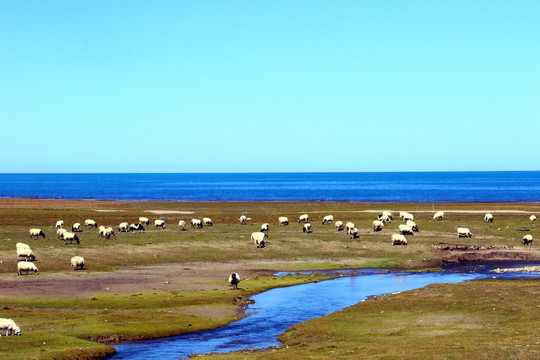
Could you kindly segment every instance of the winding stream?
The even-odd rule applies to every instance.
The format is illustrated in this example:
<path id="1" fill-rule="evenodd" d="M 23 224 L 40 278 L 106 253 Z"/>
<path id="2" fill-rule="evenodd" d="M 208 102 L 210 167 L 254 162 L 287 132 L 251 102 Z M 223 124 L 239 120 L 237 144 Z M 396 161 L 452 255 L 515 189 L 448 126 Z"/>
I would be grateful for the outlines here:
<path id="1" fill-rule="evenodd" d="M 270 290 L 252 297 L 255 303 L 247 308 L 245 318 L 218 329 L 165 338 L 125 343 L 115 346 L 117 353 L 107 359 L 130 359 L 141 360 L 158 359 L 162 360 L 186 358 L 194 354 L 217 352 L 227 352 L 248 349 L 262 349 L 280 345 L 277 337 L 292 325 L 316 317 L 323 316 L 355 304 L 370 297 L 420 288 L 435 283 L 457 283 L 469 280 L 488 278 L 540 277 L 539 273 L 512 273 L 496 274 L 488 271 L 498 267 L 512 267 L 512 264 L 486 263 L 470 265 L 455 265 L 444 267 L 445 272 L 392 273 L 380 273 L 380 269 L 362 269 L 355 273 L 336 279 Z M 525 266 L 520 262 L 519 266 Z"/>

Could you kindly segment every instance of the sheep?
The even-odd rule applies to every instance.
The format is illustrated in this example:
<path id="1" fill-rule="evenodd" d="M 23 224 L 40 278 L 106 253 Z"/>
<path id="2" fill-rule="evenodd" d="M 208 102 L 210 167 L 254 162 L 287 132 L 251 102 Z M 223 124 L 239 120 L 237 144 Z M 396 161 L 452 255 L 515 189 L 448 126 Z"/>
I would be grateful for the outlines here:
<path id="1" fill-rule="evenodd" d="M 536 221 L 536 216 L 535 215 L 531 215 L 529 218 L 530 221 L 532 222 Z"/>
<path id="2" fill-rule="evenodd" d="M 19 336 L 21 335 L 21 331 L 20 329 L 12 319 L 2 318 L 0 318 L 0 331 L 1 331 L 5 330 L 5 334 L 6 336 L 15 335 Z M 1 333 L 0 336 L 2 336 Z"/>
<path id="3" fill-rule="evenodd" d="M 265 223 L 261 225 L 261 232 L 265 233 L 266 235 L 267 236 L 268 236 L 269 226 L 269 224 L 267 223 Z"/>
<path id="4" fill-rule="evenodd" d="M 22 272 L 26 272 L 27 275 L 29 272 L 33 272 L 37 275 L 38 274 L 38 270 L 34 263 L 30 262 L 23 261 L 19 261 L 17 264 L 18 271 L 18 275 L 22 275 Z"/>
<path id="5" fill-rule="evenodd" d="M 533 237 L 533 236 L 529 234 L 523 237 L 522 242 L 524 246 L 531 245 L 532 247 Z"/>
<path id="6" fill-rule="evenodd" d="M 378 220 L 382 221 L 385 226 L 387 224 L 385 223 L 391 222 L 390 216 L 389 218 L 388 215 L 382 214 L 384 215 L 378 215 Z"/>
<path id="7" fill-rule="evenodd" d="M 278 224 L 281 226 L 287 226 L 289 223 L 289 221 L 287 217 L 283 217 L 283 216 L 278 218 Z"/>
<path id="8" fill-rule="evenodd" d="M 350 229 L 349 234 L 349 239 L 354 239 L 358 238 L 359 234 L 358 236 L 358 229 L 356 227 L 352 227 L 354 228 Z"/>
<path id="9" fill-rule="evenodd" d="M 237 220 L 239 220 L 241 225 L 245 225 L 247 220 L 247 217 L 245 215 L 241 215 L 239 219 Z"/>
<path id="10" fill-rule="evenodd" d="M 129 226 L 128 222 L 123 222 L 119 224 L 118 231 L 121 232 L 128 232 L 129 230 Z"/>
<path id="11" fill-rule="evenodd" d="M 473 236 L 469 229 L 467 228 L 463 228 L 461 227 L 457 229 L 458 236 L 459 238 L 464 237 L 470 238 L 473 237 Z"/>
<path id="12" fill-rule="evenodd" d="M 444 215 L 445 215 L 444 211 L 440 211 L 436 212 L 433 216 L 433 220 L 436 221 L 440 221 L 444 220 Z"/>
<path id="13" fill-rule="evenodd" d="M 261 232 L 253 232 L 251 235 L 251 241 L 253 241 L 253 243 L 257 245 L 257 248 L 264 248 L 265 246 L 265 242 L 264 237 L 265 239 L 265 234 Z"/>
<path id="14" fill-rule="evenodd" d="M 404 235 L 400 234 L 392 234 L 391 238 L 392 240 L 392 245 L 406 245 L 408 244 L 406 239 Z"/>
<path id="15" fill-rule="evenodd" d="M 41 229 L 37 228 L 33 228 L 29 230 L 30 236 L 30 238 L 35 239 L 33 238 L 38 239 L 41 235 L 43 238 L 47 238 L 46 237 L 44 233 Z"/>
<path id="16" fill-rule="evenodd" d="M 161 227 L 163 229 L 165 229 L 165 225 L 166 225 L 164 220 L 158 220 L 160 219 L 156 220 L 155 221 L 155 226 L 156 228 Z"/>
<path id="17" fill-rule="evenodd" d="M 67 240 L 68 242 L 69 240 L 71 245 L 75 240 L 77 244 L 80 244 L 80 240 L 77 234 L 76 234 L 72 232 L 67 232 L 63 234 L 61 239 L 64 241 L 64 244 L 67 244 Z"/>
<path id="18" fill-rule="evenodd" d="M 331 222 L 334 222 L 334 218 L 333 215 L 328 215 L 324 217 L 322 221 L 322 224 L 327 224 Z"/>
<path id="19" fill-rule="evenodd" d="M 373 231 L 378 232 L 376 231 L 381 231 L 384 226 L 384 223 L 380 220 L 374 220 L 372 224 Z"/>
<path id="20" fill-rule="evenodd" d="M 237 290 L 238 288 L 238 284 L 240 281 L 240 277 L 238 273 L 231 273 L 229 276 L 228 281 L 231 287 L 232 285 L 233 287 L 233 288 Z"/>
<path id="21" fill-rule="evenodd" d="M 306 233 L 311 233 L 312 231 L 312 227 L 311 223 L 308 222 L 303 224 L 303 232 Z"/>
<path id="22" fill-rule="evenodd" d="M 343 229 L 343 222 L 341 221 L 336 221 L 334 225 L 335 225 L 337 231 L 342 231 Z"/>
<path id="23" fill-rule="evenodd" d="M 399 230 L 401 235 L 414 235 L 414 233 L 412 227 L 408 225 L 404 224 L 400 224 L 399 226 Z"/>
<path id="24" fill-rule="evenodd" d="M 349 234 L 350 234 L 350 232 L 354 227 L 355 229 L 355 224 L 349 221 L 349 222 L 346 223 L 346 233 Z"/>
<path id="25" fill-rule="evenodd" d="M 74 223 L 72 226 L 72 232 L 81 232 L 80 226 L 82 225 L 79 223 Z"/>
<path id="26" fill-rule="evenodd" d="M 20 261 L 23 259 L 27 260 L 35 261 L 35 255 L 28 244 L 18 242 L 16 245 L 17 256 L 17 260 Z"/>
<path id="27" fill-rule="evenodd" d="M 490 213 L 486 213 L 484 217 L 484 222 L 491 222 L 492 224 L 493 220 L 493 215 Z"/>
<path id="28" fill-rule="evenodd" d="M 150 222 L 148 218 L 146 217 L 139 217 L 139 224 L 149 225 Z"/>
<path id="29" fill-rule="evenodd" d="M 85 261 L 83 257 L 79 256 L 73 256 L 71 259 L 71 266 L 72 266 L 74 271 L 76 270 L 83 269 L 85 264 Z"/>
<path id="30" fill-rule="evenodd" d="M 100 226 L 99 232 L 99 236 L 102 237 L 104 237 L 108 239 L 112 236 L 115 237 L 115 234 L 111 226 L 106 228 L 104 226 Z"/>
<path id="31" fill-rule="evenodd" d="M 309 215 L 307 214 L 304 214 L 300 215 L 298 219 L 298 223 L 304 222 L 303 223 L 309 222 Z"/>
<path id="32" fill-rule="evenodd" d="M 389 211 L 382 211 L 381 217 L 386 217 L 390 219 L 390 221 L 393 220 L 393 217 L 391 212 Z"/>
<path id="33" fill-rule="evenodd" d="M 142 224 L 138 223 L 137 224 L 133 223 L 134 224 L 130 224 L 128 232 L 139 231 L 143 231 L 144 233 L 145 229 L 144 226 Z"/>
<path id="34" fill-rule="evenodd" d="M 178 224 L 181 230 L 184 231 L 186 230 L 186 226 L 187 226 L 185 221 L 184 220 L 180 220 Z"/>
<path id="35" fill-rule="evenodd" d="M 86 219 L 85 222 L 85 227 L 89 226 L 92 227 L 97 228 L 97 224 L 96 224 L 95 220 L 91 219 Z"/>
<path id="36" fill-rule="evenodd" d="M 414 232 L 418 232 L 419 230 L 417 225 L 414 221 L 410 220 L 407 220 L 406 225 L 410 226 Z"/>
<path id="37" fill-rule="evenodd" d="M 209 226 L 213 226 L 213 222 L 212 222 L 211 218 L 205 217 L 202 219 L 202 223 L 203 221 L 204 225 Z"/>
<path id="38" fill-rule="evenodd" d="M 403 221 L 411 220 L 414 221 L 414 215 L 410 213 L 406 212 L 403 215 Z"/>
<path id="39" fill-rule="evenodd" d="M 191 227 L 194 228 L 202 228 L 203 226 L 203 224 L 201 220 L 199 219 L 192 219 L 191 222 Z"/>
<path id="40" fill-rule="evenodd" d="M 57 229 L 63 228 L 64 224 L 64 221 L 62 220 L 58 220 L 56 223 L 55 228 L 56 226 L 56 230 Z"/>
<path id="41" fill-rule="evenodd" d="M 57 229 L 57 235 L 58 239 L 62 239 L 64 234 L 68 231 L 67 230 L 62 228 L 61 229 Z"/>

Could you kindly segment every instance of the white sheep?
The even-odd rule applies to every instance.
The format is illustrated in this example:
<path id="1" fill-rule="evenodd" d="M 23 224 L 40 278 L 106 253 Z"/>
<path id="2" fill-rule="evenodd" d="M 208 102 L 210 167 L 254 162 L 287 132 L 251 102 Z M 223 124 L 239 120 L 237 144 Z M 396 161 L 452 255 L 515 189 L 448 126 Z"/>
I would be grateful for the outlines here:
<path id="1" fill-rule="evenodd" d="M 0 331 L 5 331 L 5 335 L 7 336 L 14 335 L 20 336 L 21 335 L 21 331 L 20 329 L 12 319 L 2 318 L 0 318 Z M 0 336 L 2 336 L 1 333 Z"/>
<path id="2" fill-rule="evenodd" d="M 300 215 L 298 219 L 298 223 L 305 222 L 303 223 L 309 222 L 309 215 L 307 214 L 303 214 L 301 215 Z"/>
<path id="3" fill-rule="evenodd" d="M 56 223 L 55 227 L 58 229 L 63 228 L 64 225 L 64 221 L 62 220 L 58 220 Z"/>
<path id="4" fill-rule="evenodd" d="M 414 221 L 414 215 L 410 213 L 406 212 L 405 213 L 403 216 L 403 221 L 411 220 Z"/>
<path id="5" fill-rule="evenodd" d="M 247 220 L 247 217 L 245 215 L 241 215 L 239 219 L 240 223 L 240 224 L 245 225 Z"/>
<path id="6" fill-rule="evenodd" d="M 412 227 L 406 224 L 400 224 L 399 227 L 398 226 L 401 235 L 414 235 L 414 233 Z"/>
<path id="7" fill-rule="evenodd" d="M 134 224 L 130 224 L 128 232 L 139 231 L 143 231 L 144 233 L 145 229 L 144 226 L 142 224 L 138 223 L 137 224 L 133 223 Z"/>
<path id="8" fill-rule="evenodd" d="M 35 239 L 39 238 L 41 235 L 44 239 L 46 237 L 44 233 L 41 229 L 37 228 L 33 228 L 29 230 L 30 238 Z"/>
<path id="9" fill-rule="evenodd" d="M 67 230 L 62 228 L 61 229 L 57 229 L 57 235 L 58 239 L 62 239 L 64 234 L 68 231 Z"/>
<path id="10" fill-rule="evenodd" d="M 382 211 L 382 212 L 381 216 L 384 217 L 386 217 L 390 219 L 391 220 L 393 220 L 393 217 L 391 212 L 389 211 Z"/>
<path id="11" fill-rule="evenodd" d="M 186 226 L 187 226 L 186 222 L 184 220 L 180 220 L 178 224 L 181 230 L 184 231 L 186 230 Z"/>
<path id="12" fill-rule="evenodd" d="M 376 231 L 381 231 L 384 226 L 384 225 L 383 221 L 379 220 L 375 220 L 374 222 L 373 220 L 372 227 L 373 231 L 378 232 Z"/>
<path id="13" fill-rule="evenodd" d="M 158 219 L 157 221 L 156 219 L 154 223 L 156 228 L 161 227 L 163 229 L 165 229 L 165 225 L 166 225 L 164 220 L 162 220 Z"/>
<path id="14" fill-rule="evenodd" d="M 139 222 L 140 224 L 149 225 L 150 222 L 148 218 L 146 217 L 139 217 Z"/>
<path id="15" fill-rule="evenodd" d="M 212 222 L 211 218 L 205 217 L 201 220 L 203 221 L 204 225 L 209 226 L 213 226 L 213 222 Z"/>
<path id="16" fill-rule="evenodd" d="M 392 245 L 406 245 L 408 244 L 406 239 L 404 235 L 400 234 L 392 234 L 391 238 L 392 240 Z"/>
<path id="17" fill-rule="evenodd" d="M 35 255 L 29 245 L 20 242 L 16 244 L 17 258 L 17 260 L 20 261 L 23 259 L 27 260 L 35 261 Z"/>
<path id="18" fill-rule="evenodd" d="M 444 218 L 445 212 L 443 211 L 440 211 L 436 212 L 433 216 L 433 220 L 437 221 L 441 221 L 445 219 Z"/>
<path id="19" fill-rule="evenodd" d="M 77 222 L 72 225 L 72 232 L 81 232 L 81 228 L 80 230 L 81 224 Z"/>
<path id="20" fill-rule="evenodd" d="M 203 226 L 203 224 L 201 220 L 199 219 L 192 219 L 191 222 L 191 227 L 194 228 L 202 228 Z"/>
<path id="21" fill-rule="evenodd" d="M 288 225 L 289 223 L 289 221 L 287 217 L 282 216 L 278 218 L 278 224 L 284 226 Z"/>
<path id="22" fill-rule="evenodd" d="M 328 215 L 324 217 L 322 221 L 322 224 L 327 224 L 331 222 L 334 222 L 334 218 L 333 215 Z"/>
<path id="23" fill-rule="evenodd" d="M 267 223 L 265 223 L 261 225 L 261 232 L 264 232 L 267 236 L 269 229 L 269 224 Z"/>
<path id="24" fill-rule="evenodd" d="M 311 223 L 308 222 L 303 224 L 303 232 L 306 233 L 311 233 L 312 231 L 312 227 Z"/>
<path id="25" fill-rule="evenodd" d="M 22 272 L 26 272 L 27 275 L 29 272 L 33 272 L 37 275 L 38 274 L 38 270 L 34 263 L 30 262 L 23 261 L 19 261 L 17 264 L 18 271 L 18 275 L 22 275 Z"/>
<path id="26" fill-rule="evenodd" d="M 125 232 L 129 231 L 129 226 L 128 222 L 123 222 L 119 224 L 118 231 L 121 232 Z"/>
<path id="27" fill-rule="evenodd" d="M 85 262 L 84 258 L 80 256 L 73 256 L 71 259 L 71 265 L 73 268 L 73 270 L 77 270 L 82 269 L 84 268 Z"/>
<path id="28" fill-rule="evenodd" d="M 533 237 L 533 236 L 529 234 L 528 234 L 523 237 L 522 242 L 524 246 L 531 245 L 532 247 Z"/>
<path id="29" fill-rule="evenodd" d="M 350 234 L 350 232 L 354 227 L 355 229 L 355 224 L 349 221 L 350 222 L 347 222 L 345 227 L 346 229 L 346 233 L 349 234 Z"/>
<path id="30" fill-rule="evenodd" d="M 473 236 L 469 229 L 461 227 L 457 229 L 458 237 L 464 237 L 471 238 Z"/>
<path id="31" fill-rule="evenodd" d="M 230 285 L 234 287 L 234 289 L 238 289 L 238 284 L 240 281 L 240 277 L 238 273 L 231 273 L 229 276 L 228 281 Z"/>
<path id="32" fill-rule="evenodd" d="M 112 228 L 113 227 L 108 227 L 100 226 L 99 231 L 99 236 L 102 237 L 109 239 L 111 237 L 115 237 L 115 234 Z"/>
<path id="33" fill-rule="evenodd" d="M 531 215 L 529 218 L 530 221 L 532 222 L 536 221 L 536 216 L 535 215 Z"/>
<path id="34" fill-rule="evenodd" d="M 251 235 L 251 241 L 253 241 L 253 243 L 257 245 L 257 248 L 264 248 L 265 246 L 265 242 L 264 237 L 265 239 L 265 234 L 262 232 L 253 232 Z"/>
<path id="35" fill-rule="evenodd" d="M 385 226 L 388 222 L 391 222 L 391 218 L 384 214 L 382 215 L 378 215 L 378 220 L 382 221 Z"/>
<path id="36" fill-rule="evenodd" d="M 343 222 L 341 221 L 336 221 L 334 224 L 337 231 L 342 231 L 343 229 Z"/>
<path id="37" fill-rule="evenodd" d="M 85 228 L 86 226 L 90 226 L 96 228 L 97 228 L 97 224 L 96 224 L 95 220 L 91 219 L 86 219 L 85 222 Z"/>
<path id="38" fill-rule="evenodd" d="M 490 213 L 486 213 L 484 217 L 484 222 L 493 222 L 493 215 Z"/>
<path id="39" fill-rule="evenodd" d="M 80 240 L 77 234 L 76 234 L 72 232 L 65 232 L 62 236 L 61 238 L 64 242 L 64 244 L 67 244 L 67 240 L 68 242 L 69 240 L 71 245 L 75 240 L 77 244 L 80 244 Z"/>
<path id="40" fill-rule="evenodd" d="M 356 227 L 352 227 L 354 228 L 350 229 L 349 234 L 349 239 L 355 239 L 359 237 L 359 233 L 357 228 Z"/>
<path id="41" fill-rule="evenodd" d="M 418 232 L 419 230 L 417 225 L 416 222 L 415 222 L 411 220 L 407 220 L 406 223 L 406 225 L 410 226 L 414 232 Z"/>

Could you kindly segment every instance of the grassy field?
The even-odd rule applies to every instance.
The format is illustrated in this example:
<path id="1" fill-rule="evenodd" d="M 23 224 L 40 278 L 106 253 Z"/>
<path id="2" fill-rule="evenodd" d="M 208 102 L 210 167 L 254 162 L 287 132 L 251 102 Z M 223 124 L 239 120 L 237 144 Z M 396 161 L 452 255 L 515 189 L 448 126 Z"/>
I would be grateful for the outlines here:
<path id="1" fill-rule="evenodd" d="M 438 265 L 454 256 L 440 247 L 459 245 L 497 247 L 496 256 L 505 258 L 504 247 L 513 251 L 511 259 L 529 256 L 540 258 L 534 242 L 532 249 L 523 249 L 520 241 L 525 233 L 540 236 L 537 224 L 531 224 L 528 219 L 531 214 L 540 215 L 540 204 L 389 204 L 315 202 L 307 203 L 233 203 L 143 202 L 79 201 L 16 199 L 0 199 L 0 298 L 3 317 L 14 318 L 23 331 L 23 336 L 4 338 L 0 344 L 0 356 L 10 354 L 10 359 L 76 359 L 97 358 L 112 350 L 104 344 L 126 339 L 158 337 L 220 326 L 237 318 L 249 295 L 270 288 L 323 279 L 298 276 L 282 278 L 268 276 L 272 271 L 364 267 L 389 267 L 424 268 Z M 97 229 L 83 228 L 80 245 L 66 245 L 56 237 L 55 223 L 62 218 L 68 230 L 74 222 L 83 223 L 89 217 L 100 225 L 111 226 L 116 230 L 120 222 L 137 222 L 138 216 L 146 216 L 152 221 L 144 233 L 118 233 L 111 239 L 99 238 Z M 40 275 L 16 276 L 16 242 L 28 243 L 36 255 Z M 396 215 L 401 210 L 412 212 L 421 232 L 408 236 L 409 246 L 392 246 L 390 238 L 401 222 Z M 344 231 L 338 233 L 332 225 L 321 225 L 321 219 L 330 213 L 337 220 L 354 221 L 361 237 L 350 240 Z M 178 220 L 189 220 L 209 216 L 216 225 L 182 232 L 178 227 Z M 265 221 L 271 224 L 265 249 L 257 249 L 250 241 L 250 233 L 258 230 Z M 381 210 L 393 210 L 394 220 L 379 232 L 372 232 L 371 224 Z M 227 287 L 228 270 L 242 269 L 241 291 L 232 291 Z M 301 213 L 309 213 L 314 233 L 304 234 L 296 220 Z M 75 253 L 86 258 L 86 270 L 74 272 L 71 268 L 70 259 Z M 33 227 L 42 228 L 47 235 L 46 239 L 29 239 L 28 230 Z M 474 235 L 472 239 L 457 238 L 456 227 L 468 227 Z M 155 279 L 157 272 L 166 272 L 171 271 L 170 285 L 164 285 L 161 277 Z M 446 220 L 439 222 L 431 220 L 436 210 L 446 210 Z M 157 229 L 151 225 L 156 218 L 167 222 L 166 229 Z M 289 216 L 290 226 L 277 226 L 278 216 Z M 484 211 L 494 213 L 494 223 L 483 223 Z M 239 225 L 238 218 L 243 214 L 251 218 L 246 225 Z M 117 286 L 117 281 L 133 281 L 131 287 Z M 527 300 L 526 293 L 512 294 Z M 332 357 L 323 352 L 314 358 Z M 288 348 L 302 346 L 292 341 Z M 459 291 L 459 286 L 444 288 Z M 462 333 L 453 331 L 452 338 Z M 498 286 L 488 282 L 487 288 Z M 483 255 L 490 260 L 490 252 Z"/>

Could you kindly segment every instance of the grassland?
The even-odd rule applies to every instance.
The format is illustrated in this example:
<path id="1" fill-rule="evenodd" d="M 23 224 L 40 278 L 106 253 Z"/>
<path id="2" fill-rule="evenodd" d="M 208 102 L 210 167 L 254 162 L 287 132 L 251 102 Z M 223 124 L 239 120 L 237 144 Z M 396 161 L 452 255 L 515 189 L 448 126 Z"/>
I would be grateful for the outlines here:
<path id="1" fill-rule="evenodd" d="M 218 203 L 74 201 L 18 199 L 0 199 L 0 303 L 3 317 L 14 318 L 23 331 L 23 336 L 3 338 L 0 344 L 0 357 L 9 354 L 11 359 L 80 359 L 97 358 L 112 351 L 106 344 L 128 339 L 159 337 L 221 326 L 242 315 L 241 310 L 250 295 L 270 288 L 318 280 L 324 277 L 271 277 L 273 271 L 364 267 L 384 267 L 427 268 L 448 261 L 494 259 L 540 259 L 534 243 L 532 249 L 522 249 L 521 239 L 526 232 L 538 238 L 538 226 L 527 221 L 530 214 L 540 214 L 540 204 L 383 204 L 322 202 L 300 203 Z M 165 220 L 168 224 L 164 230 L 148 226 L 145 233 L 116 233 L 116 238 L 106 239 L 98 237 L 97 230 L 86 228 L 80 235 L 81 245 L 66 245 L 56 238 L 55 223 L 62 218 L 67 226 L 91 217 L 100 225 L 116 227 L 122 221 L 135 222 L 139 216 Z M 409 237 L 409 247 L 392 247 L 390 237 L 400 222 L 397 218 L 380 232 L 374 233 L 370 226 L 378 212 L 387 209 L 394 211 L 406 210 L 413 213 L 421 232 Z M 15 244 L 20 241 L 28 243 L 36 255 L 40 276 L 16 276 Z M 332 225 L 321 225 L 320 220 L 326 214 L 333 214 L 336 220 L 353 221 L 360 231 L 360 238 L 352 240 L 343 232 L 337 232 Z M 250 234 L 265 222 L 271 223 L 266 249 L 257 249 L 250 241 Z M 212 217 L 215 226 L 180 231 L 177 224 L 180 219 L 188 220 L 205 216 Z M 314 230 L 312 234 L 303 234 L 296 220 L 301 213 L 310 214 Z M 245 280 L 240 283 L 241 291 L 229 290 L 226 279 L 230 271 L 237 271 Z M 87 264 L 85 271 L 71 271 L 70 258 L 76 254 L 83 256 Z M 32 227 L 42 228 L 47 235 L 47 239 L 29 240 L 28 229 Z M 457 226 L 467 226 L 475 236 L 470 239 L 456 238 Z M 446 221 L 436 222 L 430 218 L 435 210 L 446 210 Z M 479 246 L 484 250 L 449 251 L 443 249 L 454 246 Z M 458 293 L 463 285 L 427 287 Z M 304 348 L 304 343 L 291 341 L 288 333 L 282 339 L 292 348 Z M 277 216 L 288 216 L 292 224 L 284 227 L 277 226 Z M 323 352 L 297 354 L 327 359 L 332 356 Z M 527 302 L 530 294 L 517 290 L 512 296 Z M 492 223 L 483 223 L 483 213 L 492 212 L 496 220 Z M 237 219 L 242 213 L 251 218 L 247 225 L 240 225 Z M 373 346 L 383 346 L 386 337 L 374 337 Z M 431 299 L 419 289 L 415 299 Z M 487 292 L 500 285 L 496 282 L 487 282 Z M 451 332 L 451 338 L 461 337 L 463 332 Z M 346 329 L 336 324 L 338 334 Z M 393 306 L 400 310 L 398 297 Z M 438 304 L 433 304 L 433 312 L 439 311 Z M 319 334 L 323 340 L 332 335 Z M 414 337 L 412 333 L 402 339 Z"/>

